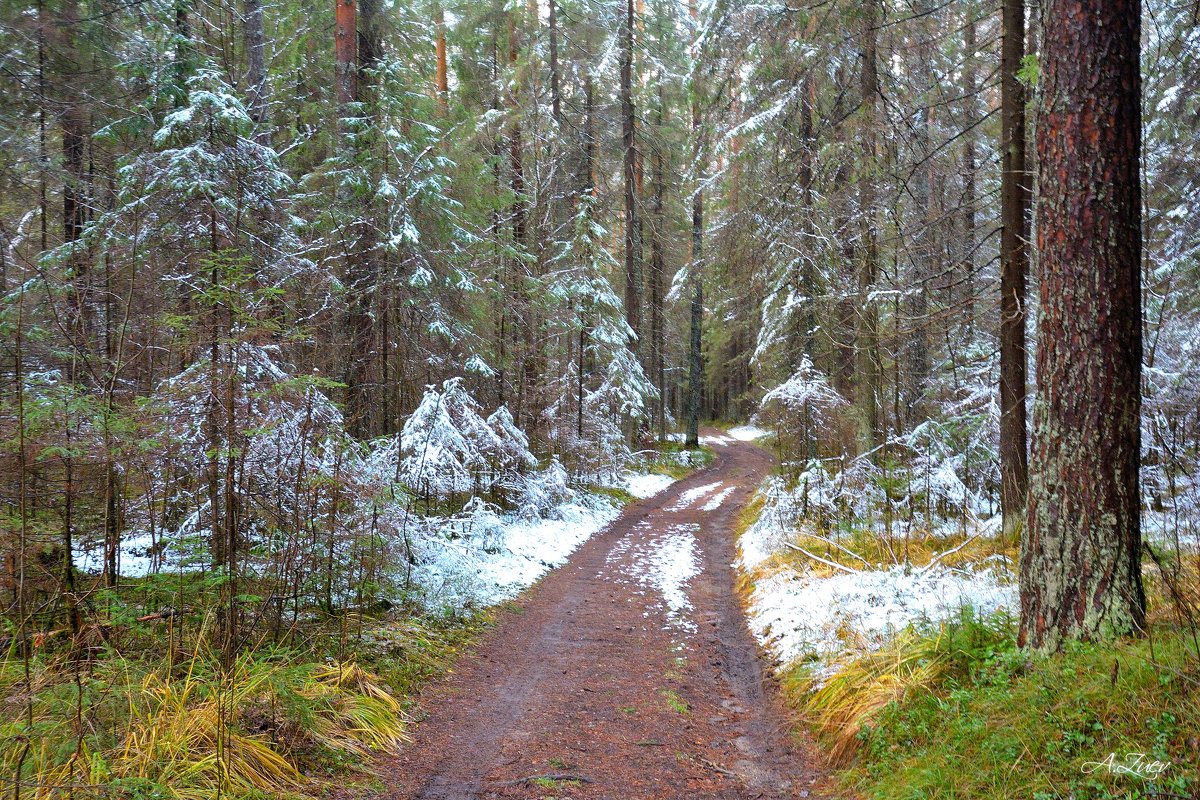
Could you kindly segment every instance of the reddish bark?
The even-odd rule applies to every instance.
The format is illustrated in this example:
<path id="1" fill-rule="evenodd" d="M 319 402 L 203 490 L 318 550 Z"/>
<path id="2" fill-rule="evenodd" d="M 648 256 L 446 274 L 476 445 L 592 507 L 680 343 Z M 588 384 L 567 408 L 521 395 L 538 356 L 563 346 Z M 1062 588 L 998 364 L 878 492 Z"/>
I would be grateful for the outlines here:
<path id="1" fill-rule="evenodd" d="M 336 0 L 335 13 L 335 60 L 336 64 L 335 79 L 336 99 L 340 107 L 355 101 L 357 94 L 357 10 L 355 0 Z"/>
<path id="2" fill-rule="evenodd" d="M 1140 282 L 1140 124 L 1139 5 L 1132 0 L 1052 0 L 1046 10 L 1043 86 L 1037 142 L 1041 170 L 1037 241 L 1040 272 L 1039 336 L 1027 530 L 1021 560 L 1022 641 L 1036 648 L 1054 650 L 1071 638 L 1092 638 L 1136 632 L 1144 623 L 1145 605 L 1140 568 L 1139 496 L 1141 331 Z"/>

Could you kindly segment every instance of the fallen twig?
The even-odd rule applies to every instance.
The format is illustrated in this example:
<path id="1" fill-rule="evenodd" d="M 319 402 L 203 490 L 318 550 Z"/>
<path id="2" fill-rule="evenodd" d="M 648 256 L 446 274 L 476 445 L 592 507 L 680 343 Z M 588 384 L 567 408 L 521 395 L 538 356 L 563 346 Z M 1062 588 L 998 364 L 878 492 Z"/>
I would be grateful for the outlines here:
<path id="1" fill-rule="evenodd" d="M 860 575 L 860 571 L 820 557 L 797 545 L 787 542 L 783 542 L 786 546 L 801 553 L 811 559 L 826 565 L 853 575 Z"/>
<path id="2" fill-rule="evenodd" d="M 918 574 L 924 574 L 928 572 L 944 558 L 958 552 L 979 537 L 979 534 L 974 534 L 955 547 L 940 553 L 934 558 L 924 567 L 918 570 Z"/>
<path id="3" fill-rule="evenodd" d="M 708 768 L 725 776 L 730 777 L 738 777 L 737 773 L 727 769 L 712 761 L 707 759 L 700 759 L 701 763 Z"/>
<path id="4" fill-rule="evenodd" d="M 499 784 L 499 786 L 512 786 L 531 783 L 535 781 L 575 781 L 583 783 L 593 783 L 594 781 L 586 776 L 567 773 L 551 773 L 547 774 L 533 775 L 509 781 Z"/>

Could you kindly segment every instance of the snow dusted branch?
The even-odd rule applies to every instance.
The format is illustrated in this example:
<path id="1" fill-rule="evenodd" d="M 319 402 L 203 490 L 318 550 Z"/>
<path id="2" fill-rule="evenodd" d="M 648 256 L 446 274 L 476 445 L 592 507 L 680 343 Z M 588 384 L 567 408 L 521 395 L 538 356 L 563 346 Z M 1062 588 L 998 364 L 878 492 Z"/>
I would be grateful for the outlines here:
<path id="1" fill-rule="evenodd" d="M 856 575 L 862 574 L 860 570 L 856 570 L 823 558 L 812 553 L 800 546 L 790 542 L 782 542 L 785 546 L 800 553 L 813 560 L 849 574 Z"/>
<path id="2" fill-rule="evenodd" d="M 928 572 L 945 558 L 960 551 L 980 536 L 977 533 L 970 536 L 958 545 L 937 555 L 924 567 L 918 570 L 919 574 L 924 574 Z"/>

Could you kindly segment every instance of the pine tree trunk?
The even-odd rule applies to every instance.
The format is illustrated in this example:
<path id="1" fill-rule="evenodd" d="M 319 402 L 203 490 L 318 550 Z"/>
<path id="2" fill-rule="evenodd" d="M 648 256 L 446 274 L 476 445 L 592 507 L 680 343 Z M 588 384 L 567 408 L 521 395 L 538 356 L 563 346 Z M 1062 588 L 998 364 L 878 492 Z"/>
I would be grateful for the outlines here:
<path id="1" fill-rule="evenodd" d="M 974 340 L 975 314 L 975 275 L 977 231 L 977 183 L 978 157 L 976 135 L 969 130 L 964 137 L 963 156 L 963 198 L 962 202 L 964 238 L 963 242 L 962 275 L 959 281 L 963 298 L 963 314 L 966 319 L 966 336 L 968 341 Z M 975 123 L 978 113 L 978 104 L 976 97 L 979 92 L 977 26 L 973 8 L 967 8 L 964 32 L 964 49 L 966 54 L 965 87 L 969 112 L 965 125 L 971 126 Z M 955 305 L 953 293 L 949 299 L 951 307 Z"/>
<path id="2" fill-rule="evenodd" d="M 878 305 L 870 296 L 878 277 L 878 261 L 875 172 L 877 157 L 877 100 L 879 93 L 877 55 L 878 0 L 866 0 L 862 22 L 862 47 L 861 96 L 864 110 L 863 125 L 863 162 L 859 179 L 861 233 L 863 243 L 858 281 L 858 328 L 856 332 L 857 362 L 856 374 L 858 381 L 856 396 L 863 418 L 865 439 L 873 445 L 880 437 L 878 401 L 881 370 L 878 349 Z"/>
<path id="3" fill-rule="evenodd" d="M 1004 0 L 1002 12 L 1001 94 L 1002 129 L 1000 283 L 1000 428 L 1001 502 L 1004 532 L 1012 534 L 1023 524 L 1028 481 L 1027 471 L 1026 412 L 1027 357 L 1025 341 L 1026 315 L 1026 277 L 1028 269 L 1028 213 L 1030 196 L 1026 162 L 1025 90 L 1017 76 L 1024 56 L 1024 0 Z"/>
<path id="4" fill-rule="evenodd" d="M 634 0 L 626 0 L 620 35 L 620 98 L 622 127 L 624 201 L 624 262 L 625 282 L 624 299 L 626 320 L 636 337 L 629 342 L 629 347 L 635 352 L 639 351 L 641 330 L 640 249 L 637 201 L 637 167 L 635 113 L 632 91 Z"/>
<path id="5" fill-rule="evenodd" d="M 704 149 L 702 140 L 700 94 L 700 53 L 693 52 L 691 84 L 691 116 L 692 166 L 695 177 L 692 200 L 692 243 L 691 262 L 689 266 L 691 295 L 689 332 L 686 448 L 699 447 L 698 437 L 703 367 L 702 356 L 702 331 L 703 293 L 701 275 L 703 260 L 704 209 L 703 188 L 705 170 L 703 164 Z M 689 0 L 688 7 L 694 27 L 699 28 L 697 0 Z"/>
<path id="6" fill-rule="evenodd" d="M 268 122 L 268 92 L 265 56 L 265 43 L 264 16 L 262 0 L 245 0 L 243 35 L 247 59 L 248 109 L 251 117 L 256 124 L 255 139 L 261 144 L 268 144 L 270 139 Z"/>
<path id="7" fill-rule="evenodd" d="M 650 377 L 659 391 L 655 406 L 655 414 L 659 438 L 664 438 L 666 433 L 665 394 L 664 329 L 665 249 L 663 239 L 665 232 L 666 220 L 664 212 L 665 198 L 665 157 L 661 142 L 653 149 L 651 178 L 653 185 L 650 274 Z M 659 81 L 659 89 L 655 123 L 658 131 L 663 131 L 665 122 L 665 102 L 663 83 Z"/>
<path id="8" fill-rule="evenodd" d="M 367 219 L 374 209 L 368 207 L 352 209 L 357 221 L 353 228 L 353 238 L 346 265 L 347 307 L 344 329 L 349 345 L 345 370 L 347 427 L 352 434 L 363 439 L 381 432 L 379 398 L 381 386 L 375 366 L 379 360 L 375 357 L 377 334 L 373 310 L 379 279 L 379 268 L 375 252 L 375 228 Z M 365 106 L 369 115 L 373 109 L 373 72 L 382 60 L 382 40 L 379 28 L 379 0 L 359 0 L 356 28 L 348 37 L 355 42 L 351 69 L 353 100 Z"/>
<path id="9" fill-rule="evenodd" d="M 817 311 L 818 277 L 815 268 L 815 247 L 813 252 L 805 251 L 796 258 L 792 281 L 792 291 L 802 296 L 802 310 L 794 310 L 789 317 L 788 338 L 786 345 L 789 371 L 794 372 L 799 369 L 804 357 L 814 358 L 815 353 L 813 333 L 817 326 Z M 801 223 L 805 238 L 810 244 L 814 241 L 813 196 L 814 172 L 813 167 L 817 152 L 813 115 L 816 103 L 816 86 L 811 70 L 806 70 L 802 80 L 799 134 L 802 149 L 800 170 L 802 215 Z M 811 37 L 815 29 L 816 17 L 812 17 L 806 35 Z"/>
<path id="10" fill-rule="evenodd" d="M 345 107 L 356 99 L 357 93 L 357 13 L 356 0 L 336 0 L 335 13 L 335 89 L 339 119 L 346 115 Z"/>
<path id="11" fill-rule="evenodd" d="M 557 126 L 559 135 L 565 132 L 565 121 L 562 110 L 561 84 L 559 60 L 559 40 L 557 20 L 557 5 L 556 0 L 548 0 L 549 65 L 549 72 L 552 116 Z"/>
<path id="12" fill-rule="evenodd" d="M 924 162 L 923 177 L 914 176 L 910 183 L 914 204 L 913 224 L 916 230 L 912 245 L 912 263 L 911 279 L 905 294 L 905 318 L 899 323 L 907 328 L 907 374 L 904 388 L 907 413 L 905 420 L 896 419 L 896 426 L 906 425 L 910 430 L 926 418 L 925 394 L 931 368 L 930 359 L 929 310 L 930 284 L 942 271 L 938 258 L 937 227 L 939 215 L 936 205 L 937 179 L 934 156 L 935 143 L 930 133 L 934 126 L 932 105 L 918 109 L 915 131 L 919 156 Z M 922 85 L 935 86 L 938 78 L 933 68 L 934 52 L 927 34 L 918 29 L 916 33 L 917 76 Z M 915 14 L 929 14 L 933 13 L 933 2 L 922 0 L 913 5 Z"/>
<path id="13" fill-rule="evenodd" d="M 1052 0 L 1047 8 L 1037 146 L 1042 179 L 1038 210 L 1037 242 L 1040 270 L 1037 375 L 1027 528 L 1021 559 L 1021 640 L 1036 649 L 1057 650 L 1070 638 L 1087 639 L 1138 632 L 1146 620 L 1140 565 L 1140 385 L 1142 348 L 1140 290 L 1140 6 L 1131 0 Z"/>

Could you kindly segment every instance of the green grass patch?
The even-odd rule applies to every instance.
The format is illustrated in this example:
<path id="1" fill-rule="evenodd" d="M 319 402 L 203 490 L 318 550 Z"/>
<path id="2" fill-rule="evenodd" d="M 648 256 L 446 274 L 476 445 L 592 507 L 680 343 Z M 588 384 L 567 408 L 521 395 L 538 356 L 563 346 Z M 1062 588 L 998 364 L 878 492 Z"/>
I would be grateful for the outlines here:
<path id="1" fill-rule="evenodd" d="M 595 494 L 607 497 L 613 500 L 621 506 L 629 505 L 638 499 L 624 489 L 618 487 L 606 486 L 589 486 L 588 491 Z"/>
<path id="2" fill-rule="evenodd" d="M 676 691 L 669 689 L 663 691 L 662 694 L 668 707 L 682 715 L 686 715 L 690 713 L 690 707 L 680 696 Z"/>
<path id="3" fill-rule="evenodd" d="M 810 693 L 802 665 L 784 677 L 785 693 L 818 729 L 818 734 L 836 756 L 847 730 L 853 730 L 853 745 L 843 745 L 849 764 L 839 775 L 846 788 L 877 800 L 957 798 L 1050 800 L 1173 797 L 1193 798 L 1200 784 L 1200 664 L 1187 631 L 1158 625 L 1149 638 L 1101 644 L 1073 644 L 1062 654 L 1035 657 L 1016 647 L 1012 621 L 962 618 L 933 631 L 909 632 L 879 653 L 869 654 L 852 663 L 815 693 Z"/>
<path id="4" fill-rule="evenodd" d="M 648 472 L 668 475 L 677 479 L 681 479 L 700 469 L 708 466 L 715 460 L 715 452 L 710 448 L 703 445 L 696 449 L 686 448 L 681 442 L 667 441 L 658 444 L 657 451 L 645 464 L 645 468 Z"/>

